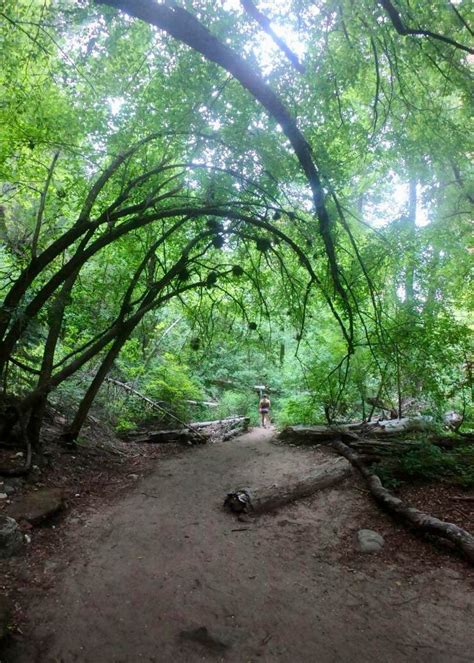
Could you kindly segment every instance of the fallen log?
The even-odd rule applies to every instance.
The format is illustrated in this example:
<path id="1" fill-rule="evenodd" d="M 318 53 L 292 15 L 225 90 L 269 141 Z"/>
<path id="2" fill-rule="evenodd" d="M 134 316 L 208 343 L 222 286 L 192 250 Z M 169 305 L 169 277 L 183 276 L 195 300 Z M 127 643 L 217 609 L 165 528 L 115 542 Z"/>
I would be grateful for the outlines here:
<path id="1" fill-rule="evenodd" d="M 378 426 L 385 431 L 396 433 L 422 431 L 431 431 L 435 430 L 435 423 L 432 416 L 417 415 L 417 416 L 398 418 L 400 419 L 378 420 Z"/>
<path id="2" fill-rule="evenodd" d="M 139 437 L 129 437 L 130 441 L 137 443 L 174 443 L 191 444 L 200 443 L 207 440 L 211 437 L 215 437 L 218 439 L 226 440 L 247 431 L 250 419 L 248 417 L 240 416 L 217 420 L 187 424 L 186 428 L 167 430 L 150 431 Z"/>
<path id="3" fill-rule="evenodd" d="M 214 407 L 218 407 L 220 403 L 213 401 L 201 401 L 195 400 L 185 399 L 181 402 L 192 405 L 201 406 Z"/>
<path id="4" fill-rule="evenodd" d="M 280 439 L 284 441 L 290 440 L 300 444 L 314 444 L 326 442 L 333 440 L 340 439 L 342 431 L 346 435 L 355 439 L 359 438 L 356 434 L 344 427 L 312 426 L 288 426 L 281 431 L 280 435 Z"/>
<path id="5" fill-rule="evenodd" d="M 223 419 L 201 422 L 195 422 L 189 425 L 193 428 L 199 429 L 217 425 L 223 425 L 229 427 L 238 427 L 247 426 L 250 421 L 249 417 L 241 416 L 234 417 L 230 417 Z"/>
<path id="6" fill-rule="evenodd" d="M 474 566 L 474 536 L 465 530 L 451 523 L 443 521 L 406 504 L 384 487 L 379 477 L 371 472 L 361 461 L 356 452 L 340 440 L 335 440 L 329 445 L 357 468 L 364 478 L 373 497 L 386 510 L 420 531 L 449 540 Z"/>
<path id="7" fill-rule="evenodd" d="M 140 437 L 129 439 L 134 443 L 174 443 L 191 444 L 203 442 L 203 436 L 199 437 L 188 429 L 175 429 L 171 430 L 166 430 L 154 431 Z"/>
<path id="8" fill-rule="evenodd" d="M 359 452 L 376 456 L 397 455 L 406 453 L 415 450 L 425 443 L 421 440 L 412 440 L 401 437 L 406 432 L 395 430 L 388 430 L 360 427 L 360 431 L 354 424 L 328 427 L 322 426 L 288 426 L 280 434 L 280 439 L 287 442 L 293 442 L 297 444 L 308 445 L 326 444 L 333 440 L 343 439 L 350 447 Z M 432 435 L 426 437 L 426 441 L 444 449 L 454 449 L 471 441 L 450 436 Z"/>
<path id="9" fill-rule="evenodd" d="M 270 486 L 252 489 L 248 488 L 240 488 L 228 494 L 224 502 L 224 507 L 235 513 L 261 513 L 271 511 L 298 499 L 307 497 L 320 490 L 338 483 L 351 474 L 351 464 L 344 459 L 340 458 L 328 461 L 318 466 L 305 476 L 300 478 L 296 478 L 289 483 L 274 484 Z"/>

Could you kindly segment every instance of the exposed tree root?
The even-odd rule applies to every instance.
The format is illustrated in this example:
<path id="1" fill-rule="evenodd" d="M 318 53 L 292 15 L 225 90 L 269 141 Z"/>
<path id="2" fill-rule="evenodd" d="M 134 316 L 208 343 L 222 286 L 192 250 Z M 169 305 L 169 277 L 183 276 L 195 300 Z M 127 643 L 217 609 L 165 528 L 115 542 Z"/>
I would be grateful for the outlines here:
<path id="1" fill-rule="evenodd" d="M 390 513 L 396 516 L 416 529 L 429 534 L 449 540 L 467 559 L 474 566 L 474 536 L 465 530 L 451 523 L 446 522 L 422 512 L 417 509 L 406 504 L 400 499 L 391 494 L 383 485 L 379 477 L 371 472 L 362 462 L 358 455 L 346 444 L 340 440 L 333 440 L 328 444 L 353 464 L 363 476 L 371 493 L 377 502 Z"/>

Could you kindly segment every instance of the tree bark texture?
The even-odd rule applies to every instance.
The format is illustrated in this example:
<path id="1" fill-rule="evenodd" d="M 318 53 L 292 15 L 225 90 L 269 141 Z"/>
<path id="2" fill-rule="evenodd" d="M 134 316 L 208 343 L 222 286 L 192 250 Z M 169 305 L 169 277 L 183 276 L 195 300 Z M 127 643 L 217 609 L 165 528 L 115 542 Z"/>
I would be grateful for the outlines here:
<path id="1" fill-rule="evenodd" d="M 323 463 L 304 476 L 269 486 L 254 489 L 248 488 L 240 488 L 228 494 L 224 502 L 224 507 L 235 513 L 261 513 L 271 511 L 296 500 L 309 496 L 322 489 L 335 485 L 348 477 L 351 473 L 350 463 L 340 458 Z"/>

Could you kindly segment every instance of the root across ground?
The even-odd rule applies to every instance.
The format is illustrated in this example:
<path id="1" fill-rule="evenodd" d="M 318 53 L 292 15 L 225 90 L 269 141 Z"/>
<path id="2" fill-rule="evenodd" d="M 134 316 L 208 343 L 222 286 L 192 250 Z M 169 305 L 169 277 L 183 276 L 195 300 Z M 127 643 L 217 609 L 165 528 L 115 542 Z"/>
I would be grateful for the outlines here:
<path id="1" fill-rule="evenodd" d="M 324 451 L 271 444 L 273 430 L 256 429 L 232 441 L 193 449 L 187 454 L 161 460 L 155 471 L 138 482 L 130 492 L 70 528 L 67 537 L 68 560 L 58 554 L 53 590 L 30 603 L 24 632 L 1 663 L 134 663 L 138 661 L 188 663 L 203 661 L 309 663 L 364 662 L 369 661 L 451 663 L 472 661 L 474 646 L 474 577 L 462 561 L 452 560 L 442 551 L 420 559 L 428 544 L 413 538 L 413 545 L 400 545 L 400 530 L 372 505 L 356 478 L 272 513 L 241 522 L 221 508 L 226 492 L 238 487 L 274 484 L 327 459 Z M 369 556 L 355 551 L 355 534 L 358 528 L 374 527 L 387 538 L 383 553 Z"/>

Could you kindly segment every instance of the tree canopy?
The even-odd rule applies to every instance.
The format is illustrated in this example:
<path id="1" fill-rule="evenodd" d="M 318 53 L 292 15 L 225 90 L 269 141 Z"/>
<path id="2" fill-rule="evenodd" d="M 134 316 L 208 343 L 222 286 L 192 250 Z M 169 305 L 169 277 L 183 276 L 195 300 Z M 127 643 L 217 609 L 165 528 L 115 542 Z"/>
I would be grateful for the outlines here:
<path id="1" fill-rule="evenodd" d="M 470 355 L 470 216 L 474 195 L 470 171 L 472 108 L 472 14 L 469 2 L 334 0 L 278 2 L 114 0 L 48 3 L 6 0 L 0 12 L 2 53 L 0 258 L 3 301 L 0 310 L 0 371 L 5 402 L 14 396 L 32 442 L 38 443 L 47 397 L 71 400 L 70 435 L 75 440 L 96 397 L 105 401 L 105 380 L 111 373 L 179 409 L 185 399 L 219 398 L 222 413 L 247 410 L 253 398 L 252 387 L 263 380 L 274 388 L 282 422 L 369 415 L 368 397 L 391 401 L 401 411 L 412 399 L 436 417 L 451 406 L 467 412 L 472 366 Z"/>

